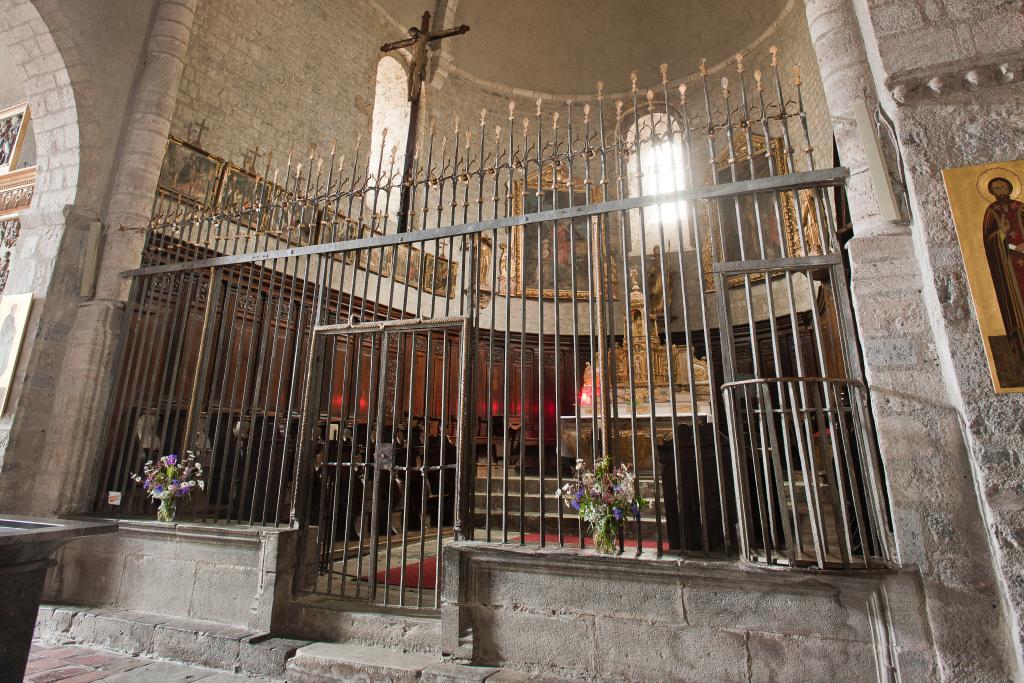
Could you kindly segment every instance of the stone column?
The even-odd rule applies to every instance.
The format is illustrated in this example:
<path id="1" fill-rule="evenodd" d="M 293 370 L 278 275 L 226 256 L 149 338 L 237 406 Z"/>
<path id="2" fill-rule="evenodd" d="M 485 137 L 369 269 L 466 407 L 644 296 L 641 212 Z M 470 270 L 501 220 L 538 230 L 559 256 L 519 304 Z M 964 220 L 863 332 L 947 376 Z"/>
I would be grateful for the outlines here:
<path id="1" fill-rule="evenodd" d="M 119 277 L 119 272 L 138 266 L 143 242 L 143 233 L 119 228 L 138 229 L 148 223 L 185 60 L 198 0 L 159 0 L 146 46 L 145 63 L 131 103 L 131 112 L 114 176 L 106 217 L 104 246 L 94 299 L 81 303 L 70 331 L 54 412 L 55 423 L 47 434 L 45 450 L 50 454 L 48 472 L 40 481 L 60 481 L 59 485 L 36 486 L 33 507 L 46 514 L 88 510 L 97 481 L 100 443 L 109 406 L 117 350 L 124 323 L 124 310 L 130 282 Z"/>
<path id="2" fill-rule="evenodd" d="M 852 171 L 847 190 L 855 235 L 849 244 L 852 294 L 881 453 L 886 469 L 899 565 L 920 572 L 926 603 L 917 608 L 927 612 L 937 671 L 930 671 L 932 656 L 915 646 L 913 634 L 895 632 L 897 659 L 904 680 L 1009 680 L 1015 676 L 1016 658 L 1008 638 L 1009 629 L 978 502 L 959 415 L 949 397 L 927 305 L 912 225 L 882 221 L 852 111 L 853 104 L 866 96 L 872 106 L 879 98 L 869 50 L 873 39 L 869 26 L 863 31 L 853 0 L 804 0 L 842 163 Z M 907 596 L 890 595 L 891 600 L 907 600 Z"/>

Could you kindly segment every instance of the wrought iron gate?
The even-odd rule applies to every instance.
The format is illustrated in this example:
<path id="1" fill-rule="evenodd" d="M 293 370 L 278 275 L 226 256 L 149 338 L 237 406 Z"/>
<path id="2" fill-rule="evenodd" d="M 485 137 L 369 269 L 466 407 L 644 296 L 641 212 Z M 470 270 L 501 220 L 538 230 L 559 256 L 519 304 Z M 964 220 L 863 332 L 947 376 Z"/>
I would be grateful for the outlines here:
<path id="1" fill-rule="evenodd" d="M 316 542 L 315 569 L 307 565 L 303 588 L 317 593 L 361 599 L 384 605 L 439 607 L 440 558 L 443 542 L 459 536 L 464 518 L 461 495 L 466 491 L 462 469 L 467 419 L 466 389 L 471 334 L 467 317 L 424 319 L 316 326 L 310 348 L 299 450 L 300 485 L 305 491 L 296 497 L 306 505 L 296 516 L 305 523 L 307 542 Z"/>
<path id="2" fill-rule="evenodd" d="M 107 429 L 96 511 L 105 515 L 148 515 L 143 496 L 127 477 L 156 455 L 193 449 L 208 468 L 208 490 L 192 498 L 183 515 L 218 523 L 294 524 L 305 532 L 302 584 L 306 589 L 380 603 L 429 607 L 437 605 L 438 553 L 448 537 L 522 545 L 590 547 L 589 529 L 556 493 L 580 466 L 591 470 L 606 459 L 630 466 L 650 507 L 622 519 L 619 552 L 736 557 L 769 564 L 851 568 L 884 564 L 891 555 L 883 475 L 873 439 L 832 201 L 848 171 L 818 167 L 798 75 L 786 85 L 774 49 L 763 72 L 742 67 L 718 88 L 705 68 L 691 85 L 699 103 L 664 78 L 644 95 L 637 86 L 613 103 L 599 91 L 592 101 L 517 115 L 514 103 L 495 120 L 484 112 L 472 137 L 457 119 L 451 138 L 431 127 L 406 178 L 384 139 L 378 149 L 285 167 L 281 182 L 269 166 L 239 202 L 202 208 L 162 194 L 157 200 L 141 268 L 124 275 L 134 278 L 125 337 Z M 410 232 L 396 234 L 398 206 L 408 197 Z"/>

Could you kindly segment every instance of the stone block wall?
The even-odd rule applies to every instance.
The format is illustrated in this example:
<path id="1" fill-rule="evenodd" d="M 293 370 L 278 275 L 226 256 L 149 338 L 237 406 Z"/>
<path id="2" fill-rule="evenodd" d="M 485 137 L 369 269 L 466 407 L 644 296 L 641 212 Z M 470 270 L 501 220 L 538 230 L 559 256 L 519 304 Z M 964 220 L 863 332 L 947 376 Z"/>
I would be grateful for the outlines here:
<path id="1" fill-rule="evenodd" d="M 941 449 L 966 441 L 961 457 L 973 479 L 971 503 L 960 508 L 981 516 L 988 533 L 976 542 L 991 549 L 1006 613 L 1015 641 L 1018 668 L 1024 648 L 1024 588 L 1020 580 L 1024 559 L 1021 547 L 1021 510 L 1024 506 L 1024 471 L 1021 466 L 1024 449 L 1024 394 L 995 395 L 941 175 L 943 169 L 1024 157 L 1024 143 L 1019 135 L 1019 106 L 1024 55 L 1024 15 L 1019 2 L 974 2 L 967 0 L 867 0 L 860 9 L 861 23 L 868 36 L 869 54 L 875 54 L 874 77 L 896 123 L 911 188 L 911 199 L 915 214 L 911 230 L 912 244 L 923 280 L 921 294 L 935 340 L 937 361 L 951 408 L 947 438 L 941 439 Z M 958 536 L 966 528 L 927 522 L 922 531 L 922 543 Z M 918 468 L 931 459 L 917 457 Z M 958 562 L 950 556 L 944 563 Z"/>
<path id="2" fill-rule="evenodd" d="M 32 208 L 22 213 L 22 234 L 11 261 L 11 273 L 5 293 L 33 293 L 33 307 L 10 399 L 0 422 L 0 508 L 50 515 L 60 506 L 56 503 L 68 490 L 63 487 L 61 469 L 75 469 L 77 462 L 63 460 L 64 449 L 45 450 L 46 437 L 61 416 L 53 408 L 60 401 L 59 380 L 80 368 L 62 367 L 69 344 L 67 339 L 80 303 L 79 288 L 84 240 L 89 222 L 102 217 L 133 86 L 154 3 L 90 0 L 72 5 L 48 0 L 4 0 L 0 5 L 2 43 L 31 107 L 38 173 Z"/>
<path id="3" fill-rule="evenodd" d="M 320 156 L 329 153 L 333 139 L 338 138 L 338 152 L 351 154 L 358 136 L 362 133 L 364 154 L 369 136 L 379 45 L 403 35 L 373 3 L 289 3 L 286 7 L 273 0 L 208 0 L 199 4 L 170 134 L 187 140 L 190 124 L 206 121 L 207 129 L 202 135 L 202 148 L 240 165 L 247 151 L 258 145 L 262 156 L 256 167 L 262 172 L 265 168 L 267 152 L 274 152 L 274 167 L 283 168 L 290 150 L 293 162 L 307 166 L 310 145 L 317 144 Z"/>
<path id="4" fill-rule="evenodd" d="M 57 553 L 58 565 L 50 571 L 44 591 L 44 602 L 105 607 L 242 626 L 255 630 L 270 631 L 274 618 L 281 614 L 290 596 L 295 534 L 291 529 L 261 529 L 250 527 L 215 528 L 194 524 L 170 525 L 152 522 L 122 521 L 118 533 L 86 539 L 68 545 Z"/>
<path id="5" fill-rule="evenodd" d="M 1019 464 L 1022 440 L 1020 396 L 994 395 L 941 177 L 941 169 L 1020 157 L 1022 143 L 1005 132 L 1013 127 L 1010 103 L 1016 96 L 1024 21 L 1018 3 L 984 3 L 955 0 L 806 0 L 807 12 L 843 161 L 852 171 L 848 189 L 855 236 L 849 245 L 852 287 L 880 445 L 889 485 L 900 564 L 920 569 L 943 680 L 1003 680 L 1020 676 L 1021 553 L 1017 549 L 1022 482 Z M 881 221 L 850 107 L 863 96 L 873 105 L 876 96 L 894 120 L 909 182 L 912 223 Z"/>
<path id="6" fill-rule="evenodd" d="M 914 575 L 894 573 L 837 574 L 759 569 L 737 563 L 664 560 L 633 560 L 568 550 L 528 551 L 462 542 L 445 548 L 442 618 L 444 650 L 477 663 L 605 680 L 702 680 L 731 681 L 806 680 L 811 670 L 815 680 L 854 681 L 874 680 L 880 671 L 897 670 L 904 680 L 932 680 L 935 669 L 921 596 Z"/>

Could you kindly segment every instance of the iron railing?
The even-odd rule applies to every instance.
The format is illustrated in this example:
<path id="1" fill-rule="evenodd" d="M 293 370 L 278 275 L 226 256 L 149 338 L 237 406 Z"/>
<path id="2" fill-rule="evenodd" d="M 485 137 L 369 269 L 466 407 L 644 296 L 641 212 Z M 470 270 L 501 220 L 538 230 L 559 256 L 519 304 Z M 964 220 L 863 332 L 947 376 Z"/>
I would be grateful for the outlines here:
<path id="1" fill-rule="evenodd" d="M 222 523 L 297 524 L 311 533 L 302 583 L 309 590 L 400 605 L 437 606 L 438 551 L 445 540 L 457 537 L 512 544 L 589 547 L 588 530 L 554 493 L 572 475 L 577 458 L 590 468 L 605 457 L 632 465 L 651 508 L 625 524 L 619 550 L 631 554 L 694 553 L 798 564 L 808 557 L 824 568 L 838 551 L 845 567 L 886 560 L 887 517 L 863 394 L 846 279 L 832 215 L 832 193 L 844 183 L 845 169 L 817 169 L 798 77 L 788 100 L 773 51 L 770 72 L 712 89 L 706 71 L 700 80 L 702 112 L 692 114 L 685 88 L 661 87 L 607 103 L 599 92 L 593 103 L 522 118 L 510 104 L 506 122 L 492 127 L 483 112 L 475 136 L 456 125 L 450 139 L 431 125 L 408 178 L 398 177 L 400 153 L 375 150 L 376 168 L 365 174 L 366 154 L 316 160 L 255 178 L 246 197 L 213 207 L 186 206 L 180 199 L 158 195 L 142 265 L 135 271 L 107 434 L 96 510 L 104 514 L 147 514 L 146 504 L 127 478 L 147 459 L 169 451 L 195 450 L 207 467 L 208 487 L 182 511 L 191 518 Z M 826 476 L 839 505 L 824 511 L 825 494 L 799 482 L 822 473 L 811 455 L 825 432 L 835 436 Z M 395 234 L 402 194 L 408 197 L 410 233 Z M 764 467 L 777 459 L 793 465 L 768 486 Z M 805 527 L 817 531 L 808 545 L 801 535 Z M 782 401 L 797 386 L 799 403 Z"/>

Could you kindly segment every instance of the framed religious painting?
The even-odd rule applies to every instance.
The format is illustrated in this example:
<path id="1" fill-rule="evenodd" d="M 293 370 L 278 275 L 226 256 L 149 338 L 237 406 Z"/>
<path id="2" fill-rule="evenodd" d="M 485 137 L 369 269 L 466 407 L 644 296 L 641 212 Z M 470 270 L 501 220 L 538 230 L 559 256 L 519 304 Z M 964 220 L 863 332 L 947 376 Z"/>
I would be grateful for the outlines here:
<path id="1" fill-rule="evenodd" d="M 30 112 L 28 102 L 0 110 L 0 173 L 5 173 L 15 168 L 19 158 L 21 149 L 30 119 Z"/>
<path id="2" fill-rule="evenodd" d="M 363 249 L 336 254 L 338 258 L 343 258 L 348 265 L 355 263 L 358 254 L 359 268 L 384 277 L 390 276 L 395 247 Z M 340 227 L 336 229 L 337 238 L 332 241 L 363 239 L 383 235 L 384 233 L 369 226 L 349 219 L 343 221 L 345 238 Z M 325 223 L 325 225 L 332 225 L 331 230 L 335 229 L 332 223 Z"/>
<path id="3" fill-rule="evenodd" d="M 442 255 L 437 256 L 426 252 L 423 256 L 423 281 L 422 286 L 423 290 L 435 295 L 454 298 L 457 290 L 458 272 L 459 264 Z"/>
<path id="4" fill-rule="evenodd" d="M 995 393 L 1024 392 L 1024 200 L 1024 159 L 944 170 L 943 176 L 989 368 Z"/>
<path id="5" fill-rule="evenodd" d="M 588 234 L 596 236 L 604 221 L 595 216 L 587 218 L 566 219 L 513 229 L 511 247 L 512 277 L 511 294 L 535 298 L 540 297 L 548 299 L 587 299 L 591 295 L 590 276 L 595 265 L 593 249 L 597 241 L 588 238 Z M 587 196 L 587 185 L 582 178 L 574 178 L 570 187 L 568 170 L 560 168 L 556 176 L 553 167 L 545 167 L 543 174 L 532 173 L 525 182 L 517 181 L 513 189 L 513 211 L 517 215 L 604 201 L 600 188 L 590 186 L 589 203 Z M 607 260 L 613 267 L 619 262 L 614 254 Z M 617 240 L 611 240 L 613 251 L 621 252 L 621 247 L 615 250 Z"/>
<path id="6" fill-rule="evenodd" d="M 32 293 L 0 296 L 0 414 L 5 410 L 26 329 L 33 298 Z"/>
<path id="7" fill-rule="evenodd" d="M 395 250 L 394 269 L 394 281 L 414 287 L 420 288 L 422 276 L 422 256 L 420 250 L 406 245 L 398 245 Z"/>
<path id="8" fill-rule="evenodd" d="M 211 207 L 217 202 L 219 185 L 225 161 L 177 138 L 169 137 L 158 181 L 158 189 L 180 200 L 191 202 L 203 207 Z"/>
<path id="9" fill-rule="evenodd" d="M 713 267 L 717 255 L 717 262 L 789 258 L 821 254 L 821 243 L 817 208 L 811 191 L 802 191 L 799 195 L 799 210 L 793 192 L 778 194 L 778 211 L 776 211 L 776 195 L 765 193 L 742 195 L 735 199 L 703 200 L 698 215 L 701 234 L 701 254 L 706 291 L 715 290 Z M 770 145 L 764 136 L 751 135 L 752 154 L 743 136 L 736 139 L 734 163 L 728 149 L 719 153 L 715 160 L 714 174 L 710 168 L 704 180 L 708 186 L 771 176 L 772 163 L 778 176 L 791 172 L 782 138 L 771 138 Z M 727 281 L 729 287 L 744 285 L 744 276 L 732 276 Z M 751 281 L 764 280 L 764 274 L 749 275 Z"/>
<path id="10" fill-rule="evenodd" d="M 216 204 L 222 212 L 237 214 L 239 223 L 251 229 L 259 229 L 261 223 L 265 225 L 269 220 L 269 215 L 265 212 L 257 218 L 257 205 L 267 205 L 273 197 L 274 189 L 271 183 L 260 178 L 257 174 L 232 164 L 227 164 L 223 172 L 223 177 L 220 181 Z"/>

